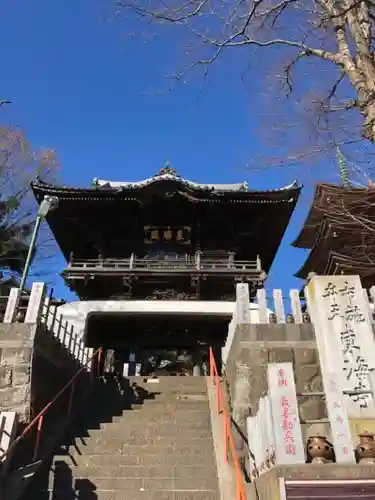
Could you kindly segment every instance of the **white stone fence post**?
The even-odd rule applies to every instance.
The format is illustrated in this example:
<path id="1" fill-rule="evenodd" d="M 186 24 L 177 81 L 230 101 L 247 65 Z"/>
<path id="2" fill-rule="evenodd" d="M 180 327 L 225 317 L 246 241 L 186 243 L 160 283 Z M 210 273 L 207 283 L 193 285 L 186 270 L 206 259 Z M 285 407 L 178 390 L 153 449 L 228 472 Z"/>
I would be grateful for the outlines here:
<path id="1" fill-rule="evenodd" d="M 51 305 L 51 299 L 48 295 L 47 286 L 42 282 L 35 282 L 32 286 L 24 321 L 26 324 L 35 324 L 44 325 L 46 332 L 50 334 L 61 344 L 66 348 L 69 352 L 82 366 L 87 364 L 88 371 L 92 367 L 89 361 L 93 353 L 93 349 L 86 347 L 80 335 L 77 335 L 74 330 L 74 325 L 65 320 L 59 312 L 56 306 Z M 19 302 L 19 289 L 13 288 L 10 293 L 8 300 L 4 318 L 4 323 L 11 323 L 18 319 L 16 315 Z"/>

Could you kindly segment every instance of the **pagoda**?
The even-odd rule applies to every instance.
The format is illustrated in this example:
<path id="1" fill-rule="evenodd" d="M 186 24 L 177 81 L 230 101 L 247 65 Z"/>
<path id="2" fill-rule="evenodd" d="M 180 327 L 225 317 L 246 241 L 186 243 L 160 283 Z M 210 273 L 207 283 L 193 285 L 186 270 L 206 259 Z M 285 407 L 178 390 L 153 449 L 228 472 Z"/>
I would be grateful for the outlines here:
<path id="1" fill-rule="evenodd" d="M 235 306 L 237 283 L 248 283 L 251 297 L 262 286 L 271 266 L 300 194 L 301 187 L 294 183 L 281 189 L 265 191 L 250 190 L 246 182 L 235 184 L 202 184 L 184 179 L 168 164 L 155 175 L 139 182 L 118 182 L 96 179 L 89 188 L 63 187 L 36 181 L 31 186 L 39 204 L 46 195 L 59 197 L 59 208 L 48 214 L 47 221 L 67 261 L 67 266 L 62 272 L 65 282 L 79 297 L 79 301 L 63 306 L 60 310 L 81 329 L 88 345 L 94 347 L 102 345 L 120 352 L 123 360 L 131 353 L 143 359 L 145 350 L 182 347 L 193 350 L 198 346 L 212 346 L 219 349 L 224 345 Z"/>
<path id="2" fill-rule="evenodd" d="M 366 187 L 354 187 L 346 183 L 339 185 L 327 183 L 319 183 L 316 187 L 312 204 L 304 225 L 297 239 L 293 242 L 293 246 L 298 248 L 311 249 L 307 259 L 295 276 L 305 280 L 311 272 L 323 275 L 348 274 L 356 274 L 360 276 L 364 287 L 369 288 L 375 284 L 375 273 L 374 269 L 375 253 L 375 190 L 372 184 Z"/>

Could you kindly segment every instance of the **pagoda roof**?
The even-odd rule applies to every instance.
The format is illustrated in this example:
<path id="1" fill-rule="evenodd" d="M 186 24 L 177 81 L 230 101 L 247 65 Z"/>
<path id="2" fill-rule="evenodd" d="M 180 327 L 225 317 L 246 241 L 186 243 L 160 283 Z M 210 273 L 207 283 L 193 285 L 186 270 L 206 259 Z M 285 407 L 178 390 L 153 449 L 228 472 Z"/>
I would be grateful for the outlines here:
<path id="1" fill-rule="evenodd" d="M 366 255 L 364 249 L 366 247 L 361 234 L 349 227 L 343 228 L 337 232 L 335 227 L 326 220 L 322 220 L 320 226 L 319 235 L 304 264 L 295 275 L 297 278 L 306 279 L 311 272 L 323 275 L 334 275 L 340 273 L 346 274 L 347 273 L 363 275 L 375 274 L 372 263 L 375 256 Z"/>
<path id="2" fill-rule="evenodd" d="M 359 225 L 351 215 L 368 213 L 374 211 L 375 203 L 375 191 L 372 186 L 363 188 L 348 187 L 327 183 L 320 183 L 316 186 L 313 200 L 303 228 L 296 239 L 292 244 L 296 248 L 314 248 L 321 227 L 321 223 L 324 218 L 328 219 L 332 223 L 348 226 L 357 226 Z M 371 203 L 364 204 L 364 200 L 369 197 L 374 198 Z"/>

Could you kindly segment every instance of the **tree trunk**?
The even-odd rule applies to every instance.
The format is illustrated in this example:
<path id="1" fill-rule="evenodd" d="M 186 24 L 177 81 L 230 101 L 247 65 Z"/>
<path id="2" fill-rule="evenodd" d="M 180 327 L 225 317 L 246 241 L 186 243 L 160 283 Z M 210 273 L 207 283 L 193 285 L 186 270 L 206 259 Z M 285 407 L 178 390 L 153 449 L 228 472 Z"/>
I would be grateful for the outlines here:
<path id="1" fill-rule="evenodd" d="M 367 54 L 358 55 L 355 62 L 356 70 L 353 72 L 352 79 L 354 86 L 357 92 L 360 112 L 364 118 L 364 121 L 362 133 L 363 137 L 375 144 L 375 64 L 371 57 Z"/>
<path id="2" fill-rule="evenodd" d="M 363 137 L 367 139 L 373 143 L 375 143 L 375 102 L 372 98 L 369 103 L 360 110 L 365 119 L 363 126 Z"/>

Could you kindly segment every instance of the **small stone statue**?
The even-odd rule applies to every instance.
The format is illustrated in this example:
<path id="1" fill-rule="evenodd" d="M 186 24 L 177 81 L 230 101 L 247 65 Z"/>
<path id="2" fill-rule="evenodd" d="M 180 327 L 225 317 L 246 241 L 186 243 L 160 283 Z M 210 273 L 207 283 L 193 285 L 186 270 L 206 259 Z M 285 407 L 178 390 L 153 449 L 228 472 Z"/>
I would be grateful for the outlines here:
<path id="1" fill-rule="evenodd" d="M 359 443 L 356 448 L 356 454 L 359 462 L 363 464 L 363 463 L 367 463 L 374 464 L 375 462 L 375 435 L 368 432 L 363 433 L 359 434 Z"/>
<path id="2" fill-rule="evenodd" d="M 270 313 L 269 316 L 269 323 L 272 324 L 277 324 L 277 317 L 275 313 Z"/>
<path id="3" fill-rule="evenodd" d="M 23 311 L 19 311 L 16 316 L 15 318 L 15 322 L 18 323 L 23 323 L 25 319 L 25 312 Z"/>
<path id="4" fill-rule="evenodd" d="M 309 438 L 307 444 L 307 451 L 309 459 L 313 463 L 319 464 L 323 464 L 331 462 L 334 460 L 334 455 L 333 446 L 329 442 L 326 437 L 317 435 Z"/>
<path id="5" fill-rule="evenodd" d="M 304 312 L 302 317 L 303 319 L 303 323 L 308 324 L 312 323 L 311 322 L 311 320 L 310 315 L 306 312 Z"/>

